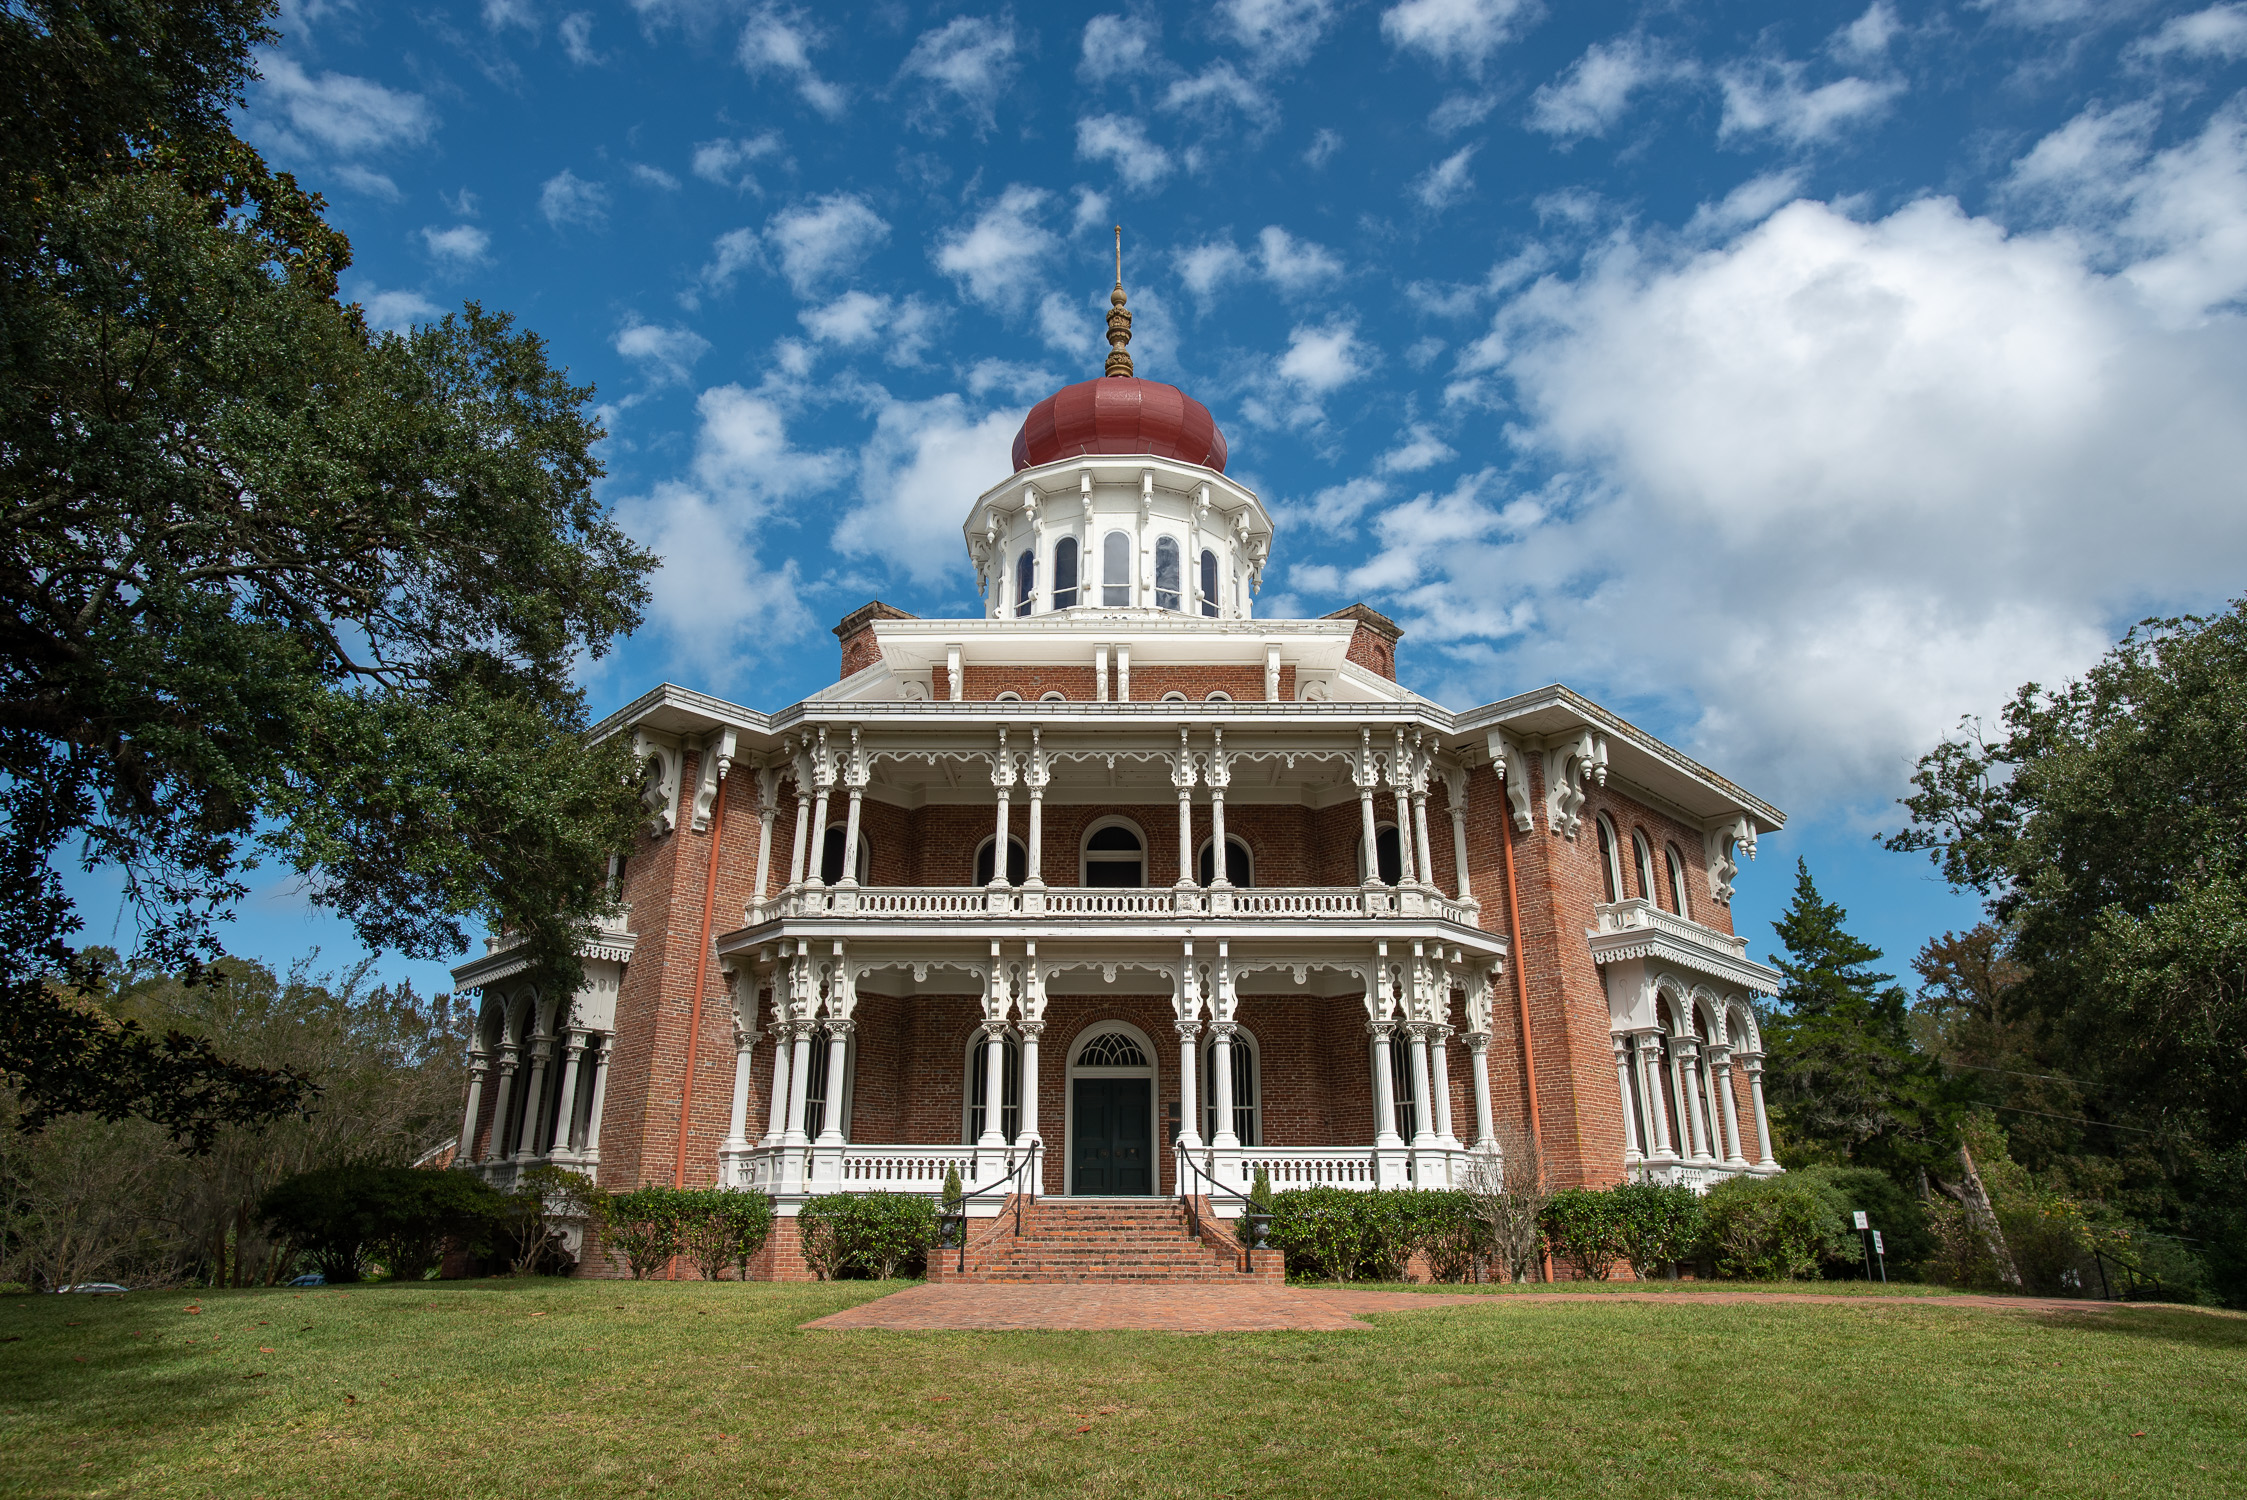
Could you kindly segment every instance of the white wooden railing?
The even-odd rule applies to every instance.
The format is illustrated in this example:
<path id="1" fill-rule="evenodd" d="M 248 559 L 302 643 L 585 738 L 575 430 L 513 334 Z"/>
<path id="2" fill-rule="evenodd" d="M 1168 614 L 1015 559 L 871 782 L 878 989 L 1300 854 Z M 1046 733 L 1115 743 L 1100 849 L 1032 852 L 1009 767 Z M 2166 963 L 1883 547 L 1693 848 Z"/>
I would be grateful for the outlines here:
<path id="1" fill-rule="evenodd" d="M 1652 929 L 1664 932 L 1684 942 L 1724 952 L 1744 959 L 1748 945 L 1747 937 L 1730 935 L 1666 911 L 1645 898 L 1633 898 L 1626 901 L 1595 906 L 1600 933 L 1624 932 L 1634 929 Z"/>
<path id="2" fill-rule="evenodd" d="M 1377 1160 L 1370 1149 L 1244 1147 L 1240 1157 L 1242 1175 L 1251 1182 L 1257 1170 L 1263 1169 L 1274 1192 L 1317 1185 L 1368 1191 L 1378 1184 Z"/>
<path id="3" fill-rule="evenodd" d="M 792 918 L 842 916 L 937 919 L 1051 917 L 1071 920 L 1132 921 L 1177 917 L 1282 921 L 1362 920 L 1369 918 L 1427 918 L 1477 926 L 1480 906 L 1427 889 L 1378 887 L 1229 888 L 1101 887 L 893 887 L 839 886 L 790 888 L 746 908 L 748 926 Z"/>
<path id="4" fill-rule="evenodd" d="M 959 1145 L 939 1147 L 892 1145 L 870 1145 L 846 1147 L 839 1176 L 843 1191 L 941 1192 L 948 1172 L 956 1170 L 963 1186 L 974 1186 L 975 1149 Z"/>

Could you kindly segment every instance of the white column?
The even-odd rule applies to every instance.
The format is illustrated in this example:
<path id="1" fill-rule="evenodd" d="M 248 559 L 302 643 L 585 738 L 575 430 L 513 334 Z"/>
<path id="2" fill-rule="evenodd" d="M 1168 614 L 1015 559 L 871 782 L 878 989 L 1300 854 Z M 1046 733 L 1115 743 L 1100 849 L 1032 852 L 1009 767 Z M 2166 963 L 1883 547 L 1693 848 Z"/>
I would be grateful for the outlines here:
<path id="1" fill-rule="evenodd" d="M 1700 1128 L 1692 1092 L 1688 1085 L 1688 1065 L 1687 1051 L 1692 1045 L 1690 1038 L 1678 1038 L 1670 1050 L 1669 1074 L 1680 1111 L 1680 1118 L 1677 1123 L 1682 1153 L 1692 1160 L 1705 1154 L 1700 1137 Z"/>
<path id="2" fill-rule="evenodd" d="M 1042 818 L 1043 778 L 1032 777 L 1029 784 L 1028 829 L 1026 856 L 1026 886 L 1043 887 L 1045 883 L 1042 878 Z"/>
<path id="3" fill-rule="evenodd" d="M 1684 1101 L 1690 1127 L 1692 1158 L 1704 1161 L 1711 1156 L 1703 1107 L 1703 1097 L 1698 1080 L 1699 1064 L 1698 1044 L 1690 1037 L 1682 1040 L 1675 1058 L 1675 1070 L 1679 1079 L 1679 1094 Z"/>
<path id="4" fill-rule="evenodd" d="M 1222 785 L 1213 784 L 1211 790 L 1213 868 L 1211 886 L 1223 888 L 1231 885 L 1227 873 L 1224 789 Z"/>
<path id="5" fill-rule="evenodd" d="M 751 1088 L 753 1051 L 757 1036 L 756 1031 L 736 1029 L 736 1063 L 727 1136 L 723 1148 L 732 1152 L 746 1149 L 749 1143 L 746 1136 L 747 1112 Z"/>
<path id="6" fill-rule="evenodd" d="M 1128 645 L 1119 645 L 1116 649 L 1116 701 L 1123 702 L 1131 701 L 1130 680 L 1130 654 Z"/>
<path id="7" fill-rule="evenodd" d="M 1436 1135 L 1443 1146 L 1456 1148 L 1460 1144 L 1453 1133 L 1449 1084 L 1447 1040 L 1452 1028 L 1439 1024 L 1432 1031 L 1429 1046 L 1430 1067 L 1433 1087 L 1431 1097 Z"/>
<path id="8" fill-rule="evenodd" d="M 465 1164 L 476 1159 L 473 1154 L 474 1138 L 481 1099 L 483 1081 L 489 1066 L 487 1054 L 479 1048 L 470 1052 L 469 1081 L 463 1119 L 455 1155 L 456 1162 Z"/>
<path id="9" fill-rule="evenodd" d="M 1380 882 L 1377 851 L 1377 821 L 1374 803 L 1375 791 L 1369 783 L 1360 787 L 1362 834 L 1365 862 L 1364 885 L 1373 886 Z"/>
<path id="10" fill-rule="evenodd" d="M 996 827 L 993 856 L 993 870 L 989 885 L 993 889 L 1005 888 L 1010 884 L 1008 875 L 1010 828 L 1010 788 L 1002 782 L 996 788 Z"/>
<path id="11" fill-rule="evenodd" d="M 1752 1054 L 1743 1060 L 1750 1081 L 1751 1099 L 1759 1151 L 1758 1167 L 1773 1168 L 1777 1166 L 1772 1154 L 1762 1081 L 1762 1056 Z"/>
<path id="12" fill-rule="evenodd" d="M 1003 1148 L 1006 1143 L 1002 1127 L 1004 1038 L 1007 1024 L 1002 1018 L 983 1022 L 985 1034 L 983 1094 L 984 1100 L 983 1127 L 978 1136 L 977 1145 L 985 1149 Z"/>
<path id="13" fill-rule="evenodd" d="M 1199 1098 L 1196 1074 L 1196 1041 L 1201 1027 L 1197 1019 L 1185 1019 L 1174 1022 L 1180 1041 L 1180 1098 L 1181 1120 L 1179 1144 L 1190 1150 L 1198 1150 L 1203 1144 L 1199 1132 Z"/>
<path id="14" fill-rule="evenodd" d="M 524 1094 L 521 1130 L 514 1155 L 518 1161 L 528 1161 L 537 1154 L 538 1136 L 542 1127 L 541 1119 L 546 1068 L 551 1052 L 551 1041 L 541 1036 L 531 1043 L 531 1067 Z"/>
<path id="15" fill-rule="evenodd" d="M 1447 787 L 1456 873 L 1456 897 L 1463 902 L 1473 900 L 1467 853 L 1467 813 L 1465 791 L 1467 780 L 1466 774 L 1459 774 L 1447 782 Z"/>
<path id="16" fill-rule="evenodd" d="M 1672 1158 L 1662 1072 L 1662 1052 L 1659 1032 L 1647 1031 L 1638 1034 L 1641 1044 L 1641 1080 L 1647 1101 L 1651 1136 L 1648 1158 Z"/>
<path id="17" fill-rule="evenodd" d="M 1192 853 L 1191 780 L 1178 787 L 1178 838 L 1180 873 L 1176 884 L 1179 889 L 1189 888 L 1195 886 Z"/>
<path id="18" fill-rule="evenodd" d="M 805 789 L 799 779 L 796 789 L 796 822 L 790 869 L 790 886 L 800 886 L 804 883 L 808 859 L 810 804 L 805 795 Z"/>
<path id="19" fill-rule="evenodd" d="M 843 868 L 839 884 L 846 887 L 855 887 L 859 884 L 857 872 L 859 837 L 861 819 L 862 787 L 854 782 L 848 786 L 848 804 Z"/>
<path id="20" fill-rule="evenodd" d="M 1039 1039 L 1043 1029 L 1043 1021 L 1025 1020 L 1016 1025 L 1021 1037 L 1021 1067 L 1020 1072 L 1021 1104 L 1019 1140 L 1028 1143 L 1040 1141 L 1038 1098 L 1039 1058 Z"/>
<path id="21" fill-rule="evenodd" d="M 1106 645 L 1095 648 L 1096 701 L 1105 703 L 1110 700 L 1109 648 Z"/>
<path id="22" fill-rule="evenodd" d="M 1495 1138 L 1487 1054 L 1491 1037 L 1484 1033 L 1468 1033 L 1466 1038 L 1470 1051 L 1470 1065 L 1476 1121 L 1476 1133 L 1473 1145 L 1478 1150 L 1491 1148 L 1495 1143 Z"/>
<path id="23" fill-rule="evenodd" d="M 827 1095 L 821 1132 L 815 1144 L 825 1147 L 838 1147 L 846 1143 L 842 1122 L 846 1092 L 848 1038 L 855 1024 L 850 1019 L 830 1019 L 827 1023 L 830 1035 L 828 1046 Z"/>
<path id="24" fill-rule="evenodd" d="M 1417 855 L 1420 878 L 1424 885 L 1434 889 L 1433 868 L 1427 824 L 1426 803 L 1426 791 L 1424 785 L 1414 784 L 1411 797 L 1413 817 L 1414 843 Z"/>
<path id="25" fill-rule="evenodd" d="M 776 1025 L 773 1032 L 773 1050 L 774 1054 L 768 1127 L 762 1143 L 768 1147 L 778 1145 L 784 1140 L 787 1128 L 792 1073 L 790 1053 L 792 1044 L 793 1024 L 784 1020 Z"/>
<path id="26" fill-rule="evenodd" d="M 583 1146 L 579 1150 L 579 1160 L 597 1165 L 600 1159 L 599 1147 L 606 1088 L 610 1072 L 609 1053 L 613 1040 L 613 1035 L 602 1043 L 598 1051 L 592 1055 L 590 1065 L 593 1072 L 593 1083 Z"/>
<path id="27" fill-rule="evenodd" d="M 1214 1123 L 1210 1144 L 1215 1149 L 1233 1149 L 1241 1145 L 1233 1123 L 1234 1100 L 1231 1060 L 1233 1035 L 1237 1028 L 1235 1022 L 1219 1021 L 1211 1024 L 1213 1040 L 1211 1061 Z"/>
<path id="28" fill-rule="evenodd" d="M 1368 1022 L 1368 1029 L 1373 1038 L 1372 1060 L 1376 1122 L 1375 1146 L 1380 1147 L 1400 1147 L 1405 1143 L 1396 1130 L 1390 1052 L 1390 1034 L 1395 1023 L 1388 1020 Z"/>
<path id="29" fill-rule="evenodd" d="M 548 1143 L 548 1154 L 568 1154 L 574 1147 L 572 1136 L 575 1119 L 575 1109 L 586 1043 L 584 1033 L 574 1028 L 567 1033 L 564 1064 L 552 1137 Z"/>
<path id="30" fill-rule="evenodd" d="M 799 1020 L 792 1028 L 793 1047 L 789 1075 L 788 1107 L 783 1143 L 791 1147 L 801 1147 L 809 1144 L 806 1128 L 809 1063 L 812 1045 L 813 1024 Z"/>
<path id="31" fill-rule="evenodd" d="M 751 898 L 752 902 L 765 900 L 767 892 L 775 827 L 776 809 L 774 802 L 775 787 L 761 787 L 758 843 Z M 760 782 L 770 773 L 760 773 Z"/>
<path id="32" fill-rule="evenodd" d="M 1637 1120 L 1638 1111 L 1630 1078 L 1630 1039 L 1625 1033 L 1611 1033 L 1625 1134 L 1625 1156 L 1626 1166 L 1642 1159 L 1641 1134 Z"/>
<path id="33" fill-rule="evenodd" d="M 823 782 L 816 785 L 812 813 L 812 837 L 806 848 L 808 862 L 806 884 L 817 889 L 824 885 L 823 870 L 824 848 L 830 797 L 830 788 Z M 850 861 L 846 852 L 845 866 L 847 875 Z"/>
<path id="34" fill-rule="evenodd" d="M 1417 885 L 1415 840 L 1413 834 L 1409 792 L 1401 785 L 1394 789 L 1394 801 L 1400 860 L 1399 887 L 1405 888 Z"/>
<path id="35" fill-rule="evenodd" d="M 1407 1022 L 1410 1076 L 1415 1096 L 1413 1100 L 1413 1147 L 1426 1148 L 1436 1144 L 1430 1109 L 1430 1072 L 1428 1064 L 1428 1022 Z"/>
<path id="36" fill-rule="evenodd" d="M 1713 1070 L 1717 1110 L 1721 1125 L 1723 1150 L 1727 1165 L 1742 1167 L 1747 1165 L 1740 1148 L 1735 1097 L 1731 1086 L 1729 1054 L 1721 1051 L 1714 1059 Z"/>

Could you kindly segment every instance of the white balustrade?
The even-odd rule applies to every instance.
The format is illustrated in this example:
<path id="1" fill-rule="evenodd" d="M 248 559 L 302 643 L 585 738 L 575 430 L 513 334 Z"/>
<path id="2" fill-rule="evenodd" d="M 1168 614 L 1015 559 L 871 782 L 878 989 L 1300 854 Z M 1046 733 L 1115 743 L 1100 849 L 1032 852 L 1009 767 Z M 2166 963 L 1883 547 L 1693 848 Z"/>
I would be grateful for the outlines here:
<path id="1" fill-rule="evenodd" d="M 981 887 L 807 887 L 786 891 L 748 906 L 745 916 L 749 926 L 790 918 L 848 916 L 954 920 L 993 916 L 1129 921 L 1179 917 L 1276 921 L 1341 921 L 1391 917 L 1429 918 L 1471 926 L 1478 925 L 1479 906 L 1419 889 L 1340 887 L 1194 889 L 1075 887 L 989 889 Z"/>
<path id="2" fill-rule="evenodd" d="M 1729 953 L 1744 958 L 1748 945 L 1747 937 L 1727 934 L 1664 910 L 1644 897 L 1595 906 L 1601 934 L 1636 929 L 1651 929 L 1661 931 L 1688 943 Z"/>
<path id="3" fill-rule="evenodd" d="M 1322 1186 L 1371 1191 L 1378 1183 L 1375 1159 L 1369 1147 L 1361 1149 L 1261 1147 L 1242 1150 L 1239 1167 L 1244 1180 L 1252 1181 L 1256 1172 L 1262 1168 L 1274 1192 L 1298 1188 Z"/>
<path id="4" fill-rule="evenodd" d="M 975 1153 L 973 1147 L 957 1146 L 936 1147 L 868 1145 L 847 1147 L 842 1161 L 841 1184 L 847 1191 L 880 1191 L 935 1194 L 942 1191 L 948 1172 L 958 1171 L 963 1188 L 974 1188 Z"/>

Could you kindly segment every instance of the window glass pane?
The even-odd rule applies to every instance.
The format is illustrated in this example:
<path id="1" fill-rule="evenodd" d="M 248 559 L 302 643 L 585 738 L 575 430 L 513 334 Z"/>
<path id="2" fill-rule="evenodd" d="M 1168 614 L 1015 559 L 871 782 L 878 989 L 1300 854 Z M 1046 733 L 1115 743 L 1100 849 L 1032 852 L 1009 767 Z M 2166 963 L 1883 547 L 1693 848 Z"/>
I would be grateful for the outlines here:
<path id="1" fill-rule="evenodd" d="M 1202 597 L 1202 611 L 1205 616 L 1217 617 L 1219 613 L 1218 565 L 1215 551 L 1206 550 L 1201 554 L 1200 571 L 1200 589 Z"/>
<path id="2" fill-rule="evenodd" d="M 815 1139 L 824 1129 L 829 1095 L 829 1032 L 822 1024 L 812 1033 L 806 1088 L 806 1132 Z"/>
<path id="3" fill-rule="evenodd" d="M 1131 543 L 1127 533 L 1111 532 L 1106 535 L 1102 544 L 1102 602 L 1105 607 L 1122 607 L 1131 604 Z"/>
<path id="4" fill-rule="evenodd" d="M 1139 837 L 1132 829 L 1121 825 L 1112 825 L 1094 832 L 1087 843 L 1087 849 L 1095 851 L 1124 851 L 1139 852 L 1142 847 Z"/>
<path id="5" fill-rule="evenodd" d="M 845 840 L 847 832 L 846 826 L 841 824 L 829 825 L 826 831 L 821 859 L 821 880 L 829 886 L 842 881 L 844 870 Z"/>
<path id="6" fill-rule="evenodd" d="M 1155 555 L 1156 607 L 1175 611 L 1181 609 L 1181 568 L 1179 547 L 1175 538 L 1163 537 L 1158 540 Z"/>
<path id="7" fill-rule="evenodd" d="M 1016 571 L 1016 610 L 1018 616 L 1031 614 L 1035 583 L 1036 558 L 1034 552 L 1026 551 L 1019 556 Z"/>
<path id="8" fill-rule="evenodd" d="M 1606 899 L 1610 904 L 1622 900 L 1618 875 L 1617 853 L 1613 833 L 1603 817 L 1596 824 Z"/>
<path id="9" fill-rule="evenodd" d="M 1376 837 L 1377 863 L 1376 877 L 1380 883 L 1393 886 L 1401 881 L 1401 853 L 1396 826 L 1391 825 L 1378 829 Z"/>
<path id="10" fill-rule="evenodd" d="M 1392 1032 L 1390 1050 L 1394 1130 L 1409 1141 L 1414 1133 L 1412 1070 L 1410 1060 L 1410 1038 L 1400 1028 Z"/>
<path id="11" fill-rule="evenodd" d="M 1074 608 L 1077 603 L 1078 573 L 1078 544 L 1074 537 L 1063 537 L 1056 546 L 1054 569 L 1054 608 L 1059 609 Z"/>

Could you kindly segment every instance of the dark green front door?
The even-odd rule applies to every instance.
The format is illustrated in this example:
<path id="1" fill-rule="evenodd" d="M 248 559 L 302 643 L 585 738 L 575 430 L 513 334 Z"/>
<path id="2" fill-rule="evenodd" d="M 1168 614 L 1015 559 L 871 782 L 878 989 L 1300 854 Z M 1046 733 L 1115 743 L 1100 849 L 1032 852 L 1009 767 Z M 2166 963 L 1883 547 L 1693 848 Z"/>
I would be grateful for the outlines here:
<path id="1" fill-rule="evenodd" d="M 1073 1192 L 1082 1195 L 1143 1195 L 1155 1192 L 1150 1101 L 1151 1086 L 1149 1079 L 1079 1078 L 1074 1081 L 1073 1162 Z"/>

